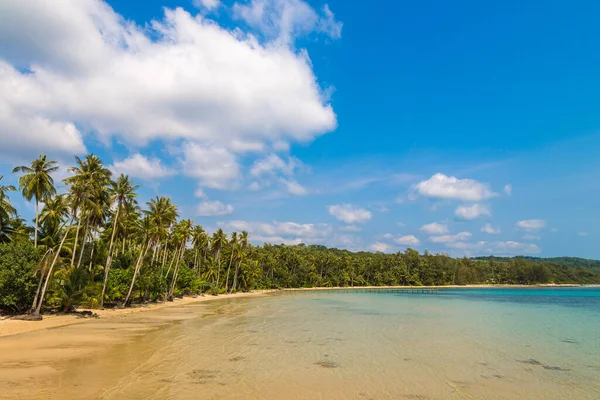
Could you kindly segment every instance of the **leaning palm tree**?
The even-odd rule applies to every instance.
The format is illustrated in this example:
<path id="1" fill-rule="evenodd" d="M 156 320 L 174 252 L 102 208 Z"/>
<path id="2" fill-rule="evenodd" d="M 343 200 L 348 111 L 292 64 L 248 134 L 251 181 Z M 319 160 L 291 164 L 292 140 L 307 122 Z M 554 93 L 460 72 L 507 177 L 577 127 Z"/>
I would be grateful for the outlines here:
<path id="1" fill-rule="evenodd" d="M 117 224 L 122 208 L 126 207 L 129 208 L 135 206 L 137 203 L 136 199 L 137 195 L 135 191 L 140 187 L 133 184 L 128 176 L 122 174 L 118 177 L 116 182 L 111 182 L 111 186 L 109 191 L 111 202 L 116 207 L 110 241 L 104 272 L 103 288 L 100 300 L 100 308 L 103 308 L 104 297 L 113 255 L 113 247 L 117 230 Z"/>
<path id="2" fill-rule="evenodd" d="M 218 288 L 220 277 L 221 265 L 220 254 L 221 256 L 221 251 L 227 242 L 227 237 L 223 230 L 220 227 L 213 235 L 211 242 L 212 251 L 214 255 L 214 259 L 217 265 L 217 274 L 216 285 Z"/>
<path id="3" fill-rule="evenodd" d="M 236 253 L 236 249 L 238 240 L 238 236 L 237 232 L 233 232 L 231 235 L 231 242 L 230 240 L 231 248 L 231 253 L 229 262 L 226 275 L 225 290 L 225 292 L 228 292 L 229 286 L 229 275 L 231 266 L 234 258 L 234 254 Z"/>
<path id="4" fill-rule="evenodd" d="M 66 179 L 64 182 L 70 185 L 70 192 L 72 216 L 77 218 L 79 215 L 71 260 L 71 268 L 74 265 L 82 219 L 85 219 L 86 223 L 84 234 L 84 243 L 86 237 L 90 219 L 99 217 L 102 213 L 102 207 L 106 206 L 108 187 L 112 173 L 103 164 L 99 157 L 93 154 L 89 154 L 83 159 L 76 157 L 76 165 L 68 169 L 74 174 Z"/>
<path id="5" fill-rule="evenodd" d="M 232 287 L 232 291 L 236 291 L 237 287 L 238 280 L 238 276 L 241 264 L 245 255 L 246 250 L 249 245 L 249 236 L 247 231 L 243 231 L 239 237 L 239 241 L 240 245 L 237 259 L 237 263 L 234 275 Z"/>
<path id="6" fill-rule="evenodd" d="M 198 276 L 199 276 L 200 265 L 199 260 L 199 254 L 205 239 L 206 233 L 201 225 L 195 225 L 192 229 L 191 238 L 192 236 L 192 243 L 194 250 L 194 268 Z"/>
<path id="7" fill-rule="evenodd" d="M 39 203 L 54 195 L 56 191 L 53 179 L 50 174 L 58 169 L 57 161 L 47 159 L 46 155 L 41 154 L 38 158 L 32 161 L 31 166 L 18 166 L 13 169 L 13 173 L 21 172 L 25 174 L 19 178 L 19 188 L 22 192 L 24 198 L 28 201 L 35 199 L 35 214 L 34 246 L 37 247 L 38 239 L 39 217 Z"/>

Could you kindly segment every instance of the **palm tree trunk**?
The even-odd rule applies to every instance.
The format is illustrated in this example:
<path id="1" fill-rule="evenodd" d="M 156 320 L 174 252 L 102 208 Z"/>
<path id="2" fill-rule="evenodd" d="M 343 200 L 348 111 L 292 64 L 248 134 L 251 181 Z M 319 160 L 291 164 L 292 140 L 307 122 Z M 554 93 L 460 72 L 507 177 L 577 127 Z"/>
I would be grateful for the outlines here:
<path id="1" fill-rule="evenodd" d="M 118 205 L 113 225 L 113 230 L 111 234 L 111 239 L 108 252 L 107 259 L 104 270 L 104 274 L 103 287 L 101 296 L 100 301 L 100 307 L 102 310 L 103 306 L 104 298 L 106 289 L 107 281 L 112 261 L 112 252 L 116 231 L 116 227 L 119 214 L 120 210 L 120 205 Z"/>
<path id="2" fill-rule="evenodd" d="M 184 252 L 185 248 L 185 242 L 184 242 L 179 253 L 179 257 L 178 258 L 174 269 L 174 273 L 171 285 L 167 297 L 172 297 L 176 283 L 180 266 L 181 262 L 183 259 Z"/>
<path id="3" fill-rule="evenodd" d="M 84 252 L 86 246 L 86 242 L 88 237 L 90 216 L 88 215 L 86 219 L 86 226 L 85 224 L 83 239 L 77 266 L 78 269 L 81 265 L 82 260 Z"/>
<path id="4" fill-rule="evenodd" d="M 39 201 L 36 195 L 36 207 L 35 211 L 36 213 L 35 222 L 34 241 L 34 247 L 37 248 L 38 235 L 39 217 Z"/>
<path id="5" fill-rule="evenodd" d="M 53 269 L 58 259 L 63 246 L 66 239 L 68 235 L 71 225 L 70 224 L 68 228 L 67 228 L 62 240 L 56 253 L 52 263 L 48 272 L 46 278 L 39 301 L 33 314 L 37 316 L 41 314 L 40 313 L 43 302 L 49 281 L 51 278 Z"/>
<path id="6" fill-rule="evenodd" d="M 196 271 L 197 277 L 199 276 L 199 270 L 200 272 L 199 266 L 200 266 L 198 261 L 199 259 L 199 250 L 197 247 L 196 249 L 194 263 L 194 267 Z"/>
<path id="7" fill-rule="evenodd" d="M 229 286 L 229 281 L 228 281 L 231 265 L 233 260 L 234 250 L 235 250 L 233 245 L 232 247 L 231 254 L 229 264 L 227 269 L 225 291 L 227 294 Z"/>
<path id="8" fill-rule="evenodd" d="M 234 275 L 232 288 L 232 292 L 235 291 L 236 291 L 237 281 L 238 274 L 241 263 L 242 260 L 240 259 L 237 264 Z"/>
<path id="9" fill-rule="evenodd" d="M 92 247 L 91 251 L 89 267 L 90 275 L 91 277 L 92 272 L 93 262 L 93 258 L 95 247 L 94 237 L 92 233 L 92 243 L 91 241 Z"/>
<path id="10" fill-rule="evenodd" d="M 220 261 L 220 249 L 219 249 L 216 254 L 217 270 L 217 278 L 216 285 L 218 289 L 220 278 L 220 272 L 221 268 Z"/>
<path id="11" fill-rule="evenodd" d="M 168 269 L 167 272 L 164 277 L 167 278 L 169 273 L 170 272 L 174 262 L 178 254 L 179 249 L 177 247 L 174 251 L 174 253 L 173 258 L 172 258 Z"/>
<path id="12" fill-rule="evenodd" d="M 76 233 L 75 240 L 72 253 L 71 262 L 70 266 L 73 267 L 74 265 L 75 258 L 76 254 L 77 245 L 79 233 L 81 222 L 81 218 L 79 218 L 76 230 Z M 76 216 L 76 211 L 73 217 L 74 219 Z"/>
<path id="13" fill-rule="evenodd" d="M 144 250 L 143 244 L 140 250 L 140 254 L 135 266 L 134 273 L 133 275 L 131 284 L 124 304 L 125 304 L 126 307 L 128 303 L 134 286 L 135 280 L 147 251 L 150 247 L 151 241 L 149 240 L 147 245 Z"/>

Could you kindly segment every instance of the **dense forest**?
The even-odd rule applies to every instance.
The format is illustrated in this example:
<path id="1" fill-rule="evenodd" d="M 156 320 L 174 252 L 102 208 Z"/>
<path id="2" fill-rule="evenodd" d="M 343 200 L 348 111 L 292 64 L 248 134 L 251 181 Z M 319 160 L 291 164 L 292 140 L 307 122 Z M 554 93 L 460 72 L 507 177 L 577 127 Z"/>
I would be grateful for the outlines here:
<path id="1" fill-rule="evenodd" d="M 107 306 L 129 306 L 133 302 L 160 301 L 187 294 L 235 292 L 266 288 L 351 286 L 368 285 L 440 285 L 480 283 L 600 283 L 600 271 L 595 264 L 524 258 L 457 259 L 441 254 L 420 254 L 412 248 L 397 254 L 354 252 L 315 245 L 251 245 L 248 232 L 226 234 L 221 228 L 211 235 L 191 219 L 180 219 L 177 206 L 167 197 L 155 197 L 142 206 L 137 201 L 137 185 L 125 175 L 114 177 L 97 156 L 91 154 L 83 158 L 75 157 L 75 166 L 68 169 L 72 175 L 65 179 L 66 193 L 58 193 L 52 175 L 57 169 L 57 163 L 41 155 L 29 165 L 15 168 L 13 172 L 19 175 L 19 188 L 4 184 L 0 175 L 0 311 L 12 313 L 30 312 L 37 316 L 43 311 L 71 311 L 77 306 L 100 308 Z M 9 193 L 18 191 L 35 205 L 35 218 L 31 225 L 20 217 L 10 200 Z"/>

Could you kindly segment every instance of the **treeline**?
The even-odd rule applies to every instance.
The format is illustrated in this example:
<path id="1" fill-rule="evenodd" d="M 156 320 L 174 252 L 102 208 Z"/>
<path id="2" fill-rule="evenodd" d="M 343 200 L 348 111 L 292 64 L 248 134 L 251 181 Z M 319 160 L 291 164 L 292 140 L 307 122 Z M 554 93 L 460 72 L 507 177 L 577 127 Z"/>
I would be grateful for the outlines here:
<path id="1" fill-rule="evenodd" d="M 384 285 L 437 285 L 481 283 L 600 283 L 600 270 L 537 262 L 522 258 L 499 260 L 456 259 L 442 254 L 421 254 L 411 249 L 395 254 L 352 252 L 320 246 L 251 245 L 247 232 L 226 234 L 221 228 L 211 235 L 191 219 L 179 219 L 177 206 L 167 197 L 154 197 L 142 207 L 137 200 L 137 187 L 127 176 L 121 175 L 115 178 L 96 155 L 89 155 L 82 159 L 76 158 L 76 165 L 70 168 L 71 176 L 64 180 L 66 191 L 58 194 L 52 175 L 58 165 L 42 155 L 28 166 L 15 168 L 14 173 L 19 174 L 19 188 L 3 185 L 0 175 L 0 308 L 3 312 L 39 314 L 43 310 L 69 311 L 76 307 L 128 306 L 133 302 L 168 300 L 186 294 L 235 292 L 266 288 Z M 35 205 L 36 214 L 32 226 L 19 217 L 7 194 L 17 190 Z"/>
<path id="2" fill-rule="evenodd" d="M 526 256 L 516 257 L 502 257 L 489 256 L 485 257 L 474 257 L 475 260 L 486 260 L 493 259 L 499 262 L 510 262 L 511 260 L 519 258 L 524 259 L 530 262 L 537 263 L 560 265 L 571 267 L 598 268 L 600 268 L 600 260 L 587 259 L 575 257 L 554 257 L 546 258 Z"/>

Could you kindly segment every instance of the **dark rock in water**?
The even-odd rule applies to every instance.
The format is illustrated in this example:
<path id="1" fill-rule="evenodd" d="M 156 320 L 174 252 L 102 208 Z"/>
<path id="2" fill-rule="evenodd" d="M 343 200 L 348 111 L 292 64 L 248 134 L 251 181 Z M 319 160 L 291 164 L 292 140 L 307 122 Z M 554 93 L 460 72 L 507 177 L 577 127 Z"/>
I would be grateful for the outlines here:
<path id="1" fill-rule="evenodd" d="M 565 338 L 560 341 L 564 343 L 574 344 L 578 344 L 578 341 L 577 341 L 573 339 Z"/>
<path id="2" fill-rule="evenodd" d="M 564 372 L 569 371 L 569 369 L 565 369 L 557 366 L 551 366 L 543 365 L 542 367 L 547 370 L 559 371 L 563 371 Z"/>
<path id="3" fill-rule="evenodd" d="M 328 369 L 334 368 L 338 368 L 338 364 L 332 361 L 318 361 L 320 362 L 316 362 L 315 365 L 318 365 L 324 368 L 330 368 Z"/>
<path id="4" fill-rule="evenodd" d="M 11 317 L 11 319 L 17 320 L 30 321 L 40 321 L 43 319 L 42 315 L 26 314 L 24 315 L 19 315 Z"/>
<path id="5" fill-rule="evenodd" d="M 72 314 L 74 314 L 79 318 L 99 318 L 99 315 L 90 311 L 87 310 L 83 311 L 73 311 Z"/>
<path id="6" fill-rule="evenodd" d="M 543 365 L 540 361 L 533 359 L 529 359 L 525 360 L 517 360 L 521 363 L 532 365 L 540 366 Z"/>

